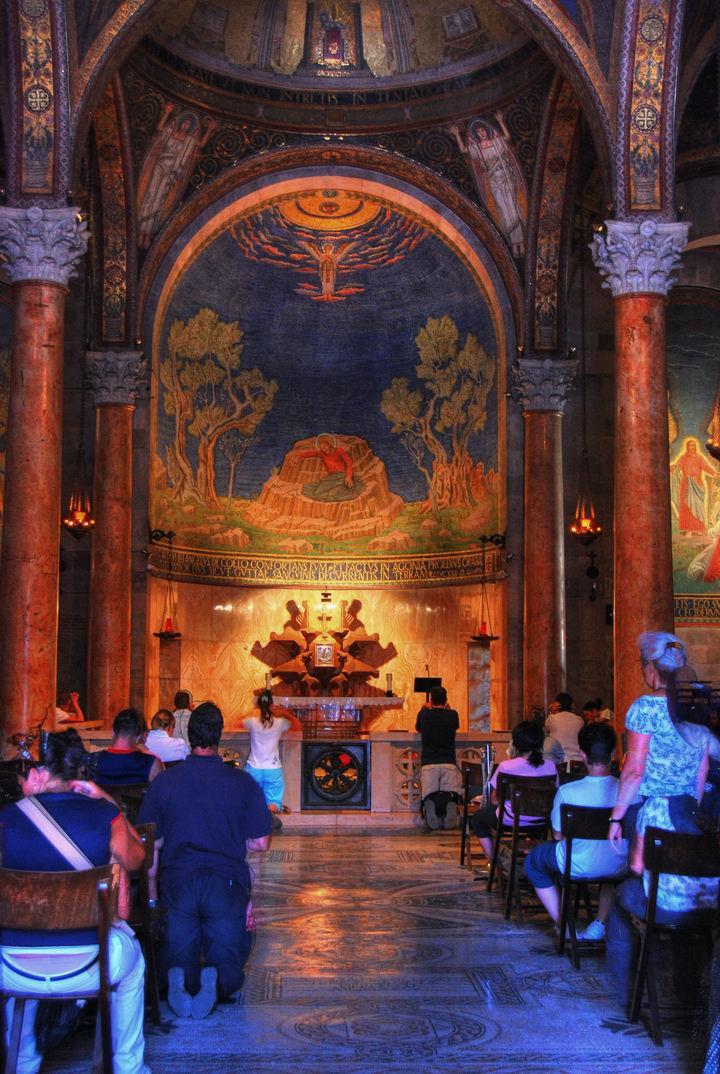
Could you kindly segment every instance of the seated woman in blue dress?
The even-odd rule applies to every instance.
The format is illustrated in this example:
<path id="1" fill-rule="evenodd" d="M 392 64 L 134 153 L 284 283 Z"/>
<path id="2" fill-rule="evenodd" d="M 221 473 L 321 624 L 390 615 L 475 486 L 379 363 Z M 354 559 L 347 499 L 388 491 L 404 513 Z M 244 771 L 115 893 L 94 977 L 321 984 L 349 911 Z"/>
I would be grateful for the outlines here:
<path id="1" fill-rule="evenodd" d="M 138 869 L 144 858 L 144 846 L 113 800 L 94 784 L 81 780 L 87 755 L 82 741 L 74 728 L 49 734 L 40 765 L 31 769 L 21 782 L 24 799 L 0 810 L 3 867 L 15 870 L 48 872 L 67 871 L 71 864 L 32 820 L 38 804 L 89 859 L 88 868 L 118 861 L 128 871 Z M 37 991 L 38 999 L 56 993 L 69 994 L 91 990 L 98 982 L 97 932 L 34 932 L 0 929 L 0 951 L 3 987 Z M 125 921 L 117 921 L 110 930 L 109 952 L 111 990 L 111 1016 L 114 1074 L 151 1074 L 144 1062 L 144 959 L 137 939 Z M 25 1004 L 17 1074 L 37 1074 L 43 1061 L 35 1042 L 36 1000 Z M 11 1026 L 14 1000 L 8 999 L 5 1008 L 6 1027 Z"/>

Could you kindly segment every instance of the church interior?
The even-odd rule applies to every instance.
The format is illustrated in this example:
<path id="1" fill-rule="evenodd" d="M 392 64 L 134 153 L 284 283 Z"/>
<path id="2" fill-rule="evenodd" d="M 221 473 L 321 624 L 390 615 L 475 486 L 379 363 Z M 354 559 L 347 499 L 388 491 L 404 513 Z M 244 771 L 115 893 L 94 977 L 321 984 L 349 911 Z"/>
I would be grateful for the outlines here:
<path id="1" fill-rule="evenodd" d="M 505 758 L 512 728 L 564 692 L 613 711 L 618 736 L 643 683 L 635 639 L 644 631 L 671 631 L 684 641 L 696 680 L 720 682 L 720 11 L 710 0 L 4 0 L 0 84 L 0 727 L 5 759 L 36 749 L 39 731 L 75 726 L 91 750 L 108 744 L 115 713 L 132 705 L 149 718 L 182 690 L 223 710 L 227 760 L 246 759 L 245 719 L 267 687 L 304 725 L 282 743 L 288 817 L 259 879 L 260 929 L 239 1028 L 222 1009 L 210 1060 L 187 1027 L 147 1036 L 152 1069 L 171 1074 L 197 1054 L 199 1070 L 289 1070 L 316 1070 L 310 1052 L 351 1072 L 476 1070 L 560 1070 L 558 1006 L 576 1002 L 586 1042 L 621 1071 L 696 1070 L 702 1041 L 677 1014 L 662 1052 L 618 1016 L 591 961 L 562 970 L 536 914 L 517 927 L 457 863 L 458 833 L 420 841 L 420 748 L 414 725 L 430 680 L 441 680 L 459 717 L 458 760 Z M 47 1070 L 76 1071 L 83 1040 L 50 1057 Z M 592 1069 L 579 1038 L 565 1055 L 574 1073 Z M 383 921 L 347 906 L 375 898 Z M 316 914 L 315 898 L 334 904 L 338 919 Z M 334 877 L 334 838 L 349 863 Z M 403 966 L 396 940 L 406 929 L 409 955 Z"/>

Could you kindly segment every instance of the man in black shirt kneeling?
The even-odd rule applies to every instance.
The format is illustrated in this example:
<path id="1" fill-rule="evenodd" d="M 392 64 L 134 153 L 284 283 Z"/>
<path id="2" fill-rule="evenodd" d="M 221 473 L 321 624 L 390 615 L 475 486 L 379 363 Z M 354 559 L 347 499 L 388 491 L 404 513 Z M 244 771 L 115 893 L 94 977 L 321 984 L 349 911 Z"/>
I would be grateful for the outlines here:
<path id="1" fill-rule="evenodd" d="M 435 829 L 442 827 L 449 829 L 457 826 L 457 802 L 448 798 L 444 821 L 437 813 L 433 796 L 438 792 L 445 792 L 442 796 L 449 795 L 457 796 L 460 789 L 460 776 L 456 765 L 455 736 L 459 728 L 458 713 L 447 705 L 447 690 L 440 685 L 430 690 L 430 704 L 425 704 L 418 714 L 415 728 L 421 735 L 422 742 L 421 763 L 421 787 L 425 819 L 429 827 Z"/>

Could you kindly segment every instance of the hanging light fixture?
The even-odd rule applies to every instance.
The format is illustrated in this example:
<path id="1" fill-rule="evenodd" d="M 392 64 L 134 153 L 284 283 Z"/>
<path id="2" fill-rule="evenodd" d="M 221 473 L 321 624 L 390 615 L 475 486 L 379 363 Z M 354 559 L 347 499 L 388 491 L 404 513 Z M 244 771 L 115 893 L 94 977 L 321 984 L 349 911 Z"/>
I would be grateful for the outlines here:
<path id="1" fill-rule="evenodd" d="M 77 454 L 73 474 L 69 504 L 63 522 L 66 529 L 78 538 L 93 528 L 96 520 L 92 517 L 90 490 L 84 446 L 85 426 L 86 355 L 87 347 L 83 352 L 81 376 L 80 424 Z"/>
<path id="2" fill-rule="evenodd" d="M 581 544 L 586 547 L 593 543 L 602 532 L 602 528 L 597 519 L 592 497 L 589 458 L 587 441 L 586 357 L 585 279 L 586 244 L 583 237 L 581 244 L 580 279 L 581 291 L 580 314 L 580 354 L 582 447 L 579 478 L 579 487 L 574 516 L 569 527 L 570 534 Z"/>
<path id="3" fill-rule="evenodd" d="M 719 374 L 718 381 L 713 407 L 713 411 L 711 421 L 708 430 L 710 438 L 706 445 L 706 449 L 711 456 L 720 462 L 720 376 Z"/>
<path id="4" fill-rule="evenodd" d="M 167 541 L 168 551 L 164 598 L 161 619 L 161 630 L 154 632 L 154 636 L 164 640 L 170 640 L 180 638 L 182 633 L 177 629 L 177 609 L 173 576 L 173 550 L 172 543 L 175 536 L 174 531 L 153 530 L 150 535 L 153 542 Z"/>
<path id="5" fill-rule="evenodd" d="M 488 647 L 492 641 L 498 640 L 499 635 L 494 634 L 487 591 L 487 583 L 484 579 L 481 583 L 481 595 L 479 617 L 479 628 L 476 634 L 471 635 L 471 640 L 480 644 Z"/>

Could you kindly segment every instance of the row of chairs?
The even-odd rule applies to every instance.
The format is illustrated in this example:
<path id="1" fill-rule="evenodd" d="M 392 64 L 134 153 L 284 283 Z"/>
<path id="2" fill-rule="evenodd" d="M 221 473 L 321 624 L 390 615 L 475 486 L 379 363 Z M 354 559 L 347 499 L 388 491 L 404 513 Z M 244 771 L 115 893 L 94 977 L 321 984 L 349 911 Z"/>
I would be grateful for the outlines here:
<path id="1" fill-rule="evenodd" d="M 645 991 L 648 997 L 652 1040 L 659 1047 L 663 1042 L 656 983 L 652 967 L 652 955 L 659 933 L 680 931 L 702 935 L 710 949 L 720 921 L 720 903 L 715 912 L 680 925 L 659 925 L 656 918 L 658 885 L 661 873 L 689 877 L 720 877 L 720 838 L 716 835 L 687 835 L 649 827 L 644 841 L 644 866 L 649 876 L 648 908 L 643 919 L 633 917 L 633 924 L 640 936 L 641 945 L 629 1014 L 631 1024 L 638 1021 Z M 491 892 L 496 876 L 502 880 L 501 855 L 505 850 L 505 919 L 510 918 L 514 901 L 518 923 L 523 922 L 520 877 L 522 861 L 532 847 L 551 835 L 551 812 L 557 785 L 552 777 L 515 777 L 501 774 L 498 780 L 498 821 L 486 889 Z M 561 809 L 561 832 L 565 840 L 565 866 L 561 881 L 561 916 L 556 953 L 564 955 L 568 938 L 573 966 L 578 969 L 581 952 L 598 948 L 578 940 L 576 924 L 580 901 L 584 901 L 589 916 L 591 912 L 589 881 L 572 878 L 572 851 L 574 839 L 607 839 L 611 809 L 562 804 Z M 473 810 L 472 800 L 484 796 L 487 788 L 485 767 L 472 761 L 461 764 L 464 794 L 459 865 L 472 867 L 469 821 Z M 593 878 L 592 884 L 617 883 L 624 877 L 614 876 Z M 520 827 L 519 816 L 538 818 L 534 823 Z M 505 803 L 512 805 L 512 821 L 506 821 Z"/>

